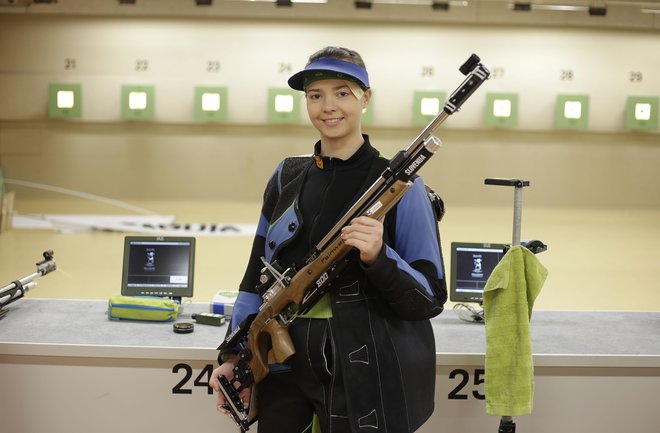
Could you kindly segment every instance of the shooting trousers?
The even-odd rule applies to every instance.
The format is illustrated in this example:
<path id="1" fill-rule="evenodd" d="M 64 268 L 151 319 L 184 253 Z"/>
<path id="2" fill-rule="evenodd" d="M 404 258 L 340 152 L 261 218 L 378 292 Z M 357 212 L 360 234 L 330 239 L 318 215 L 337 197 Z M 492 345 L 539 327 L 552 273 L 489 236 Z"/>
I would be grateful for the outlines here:
<path id="1" fill-rule="evenodd" d="M 329 319 L 302 319 L 295 320 L 289 329 L 293 341 L 297 351 L 290 363 L 292 369 L 288 371 L 272 372 L 259 384 L 258 400 L 259 422 L 259 433 L 299 433 L 311 431 L 310 425 L 314 414 L 318 416 L 318 422 L 323 433 L 351 433 L 348 421 L 345 396 L 341 371 L 337 367 Z"/>

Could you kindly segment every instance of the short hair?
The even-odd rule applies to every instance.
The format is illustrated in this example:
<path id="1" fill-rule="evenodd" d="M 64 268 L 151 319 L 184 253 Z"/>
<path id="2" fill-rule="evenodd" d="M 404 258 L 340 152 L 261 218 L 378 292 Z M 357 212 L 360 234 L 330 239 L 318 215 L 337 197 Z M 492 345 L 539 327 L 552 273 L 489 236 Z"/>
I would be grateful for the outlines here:
<path id="1" fill-rule="evenodd" d="M 307 65 L 321 58 L 336 58 L 342 60 L 348 61 L 352 63 L 356 64 L 366 69 L 365 63 L 359 53 L 353 50 L 348 49 L 343 47 L 338 47 L 328 46 L 316 52 L 310 56 Z"/>

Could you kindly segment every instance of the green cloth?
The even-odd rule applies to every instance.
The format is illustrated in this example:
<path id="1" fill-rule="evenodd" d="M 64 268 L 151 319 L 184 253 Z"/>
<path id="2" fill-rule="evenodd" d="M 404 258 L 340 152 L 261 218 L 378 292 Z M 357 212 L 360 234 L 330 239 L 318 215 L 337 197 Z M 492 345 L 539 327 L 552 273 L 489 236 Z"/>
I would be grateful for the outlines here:
<path id="1" fill-rule="evenodd" d="M 513 246 L 495 267 L 484 288 L 484 310 L 486 335 L 485 384 L 486 406 L 489 415 L 516 416 L 531 413 L 533 407 L 534 375 L 530 329 L 529 324 L 534 303 L 545 281 L 548 271 L 530 250 L 520 246 Z"/>
<path id="2" fill-rule="evenodd" d="M 312 424 L 312 433 L 322 433 L 319 422 L 318 417 L 316 414 L 314 414 Z"/>
<path id="3" fill-rule="evenodd" d="M 323 297 L 316 302 L 306 313 L 298 316 L 302 318 L 319 319 L 324 319 L 332 317 L 332 309 L 330 295 L 328 292 Z"/>

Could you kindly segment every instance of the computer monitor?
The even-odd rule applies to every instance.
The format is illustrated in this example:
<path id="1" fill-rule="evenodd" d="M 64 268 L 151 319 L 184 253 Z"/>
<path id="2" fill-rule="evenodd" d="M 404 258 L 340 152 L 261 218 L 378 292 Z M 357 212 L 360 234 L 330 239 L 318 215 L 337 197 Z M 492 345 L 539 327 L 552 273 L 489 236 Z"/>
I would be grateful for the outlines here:
<path id="1" fill-rule="evenodd" d="M 483 303 L 483 291 L 487 281 L 495 267 L 504 255 L 508 246 L 504 244 L 451 242 L 450 300 L 454 302 L 464 302 Z"/>
<path id="2" fill-rule="evenodd" d="M 177 299 L 184 297 L 192 297 L 193 293 L 195 237 L 162 237 L 126 236 L 124 244 L 124 253 L 121 294 L 128 296 L 152 296 L 169 297 Z"/>

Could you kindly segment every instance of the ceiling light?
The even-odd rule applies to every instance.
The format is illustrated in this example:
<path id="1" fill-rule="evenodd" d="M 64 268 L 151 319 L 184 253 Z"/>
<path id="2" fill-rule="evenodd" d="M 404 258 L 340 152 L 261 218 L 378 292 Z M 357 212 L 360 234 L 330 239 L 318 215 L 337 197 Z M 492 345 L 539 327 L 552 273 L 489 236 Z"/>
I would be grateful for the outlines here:
<path id="1" fill-rule="evenodd" d="M 534 10 L 541 10 L 564 11 L 587 11 L 588 7 L 584 6 L 562 5 L 556 5 L 550 4 L 546 5 L 542 4 L 534 4 L 533 7 Z"/>
<path id="2" fill-rule="evenodd" d="M 606 16 L 607 12 L 607 7 L 605 6 L 589 6 L 588 11 L 589 15 L 592 16 Z"/>
<path id="3" fill-rule="evenodd" d="M 356 0 L 354 3 L 355 8 L 358 9 L 371 9 L 372 7 L 372 2 L 369 0 Z"/>
<path id="4" fill-rule="evenodd" d="M 280 6 L 288 6 L 290 5 L 285 3 L 289 3 L 293 4 L 297 3 L 320 4 L 324 4 L 328 2 L 328 0 L 240 0 L 245 1 L 252 3 L 262 2 L 267 3 L 274 3 Z"/>
<path id="5" fill-rule="evenodd" d="M 435 10 L 448 11 L 450 7 L 450 6 L 449 2 L 443 2 L 433 1 L 432 5 L 432 9 Z"/>
<path id="6" fill-rule="evenodd" d="M 513 10 L 516 11 L 531 11 L 531 3 L 527 3 L 515 2 L 513 5 Z"/>

